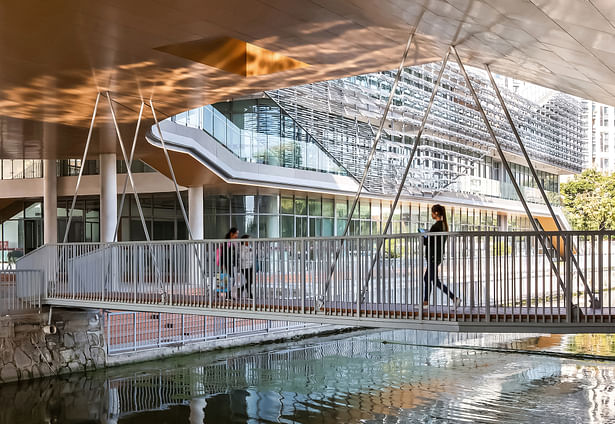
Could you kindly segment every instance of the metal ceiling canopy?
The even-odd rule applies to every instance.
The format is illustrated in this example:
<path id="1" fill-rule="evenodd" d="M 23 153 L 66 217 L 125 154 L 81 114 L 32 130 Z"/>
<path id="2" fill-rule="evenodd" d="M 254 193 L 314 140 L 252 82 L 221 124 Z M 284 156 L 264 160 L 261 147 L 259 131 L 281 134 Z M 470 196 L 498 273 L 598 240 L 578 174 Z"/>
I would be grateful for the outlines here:
<path id="1" fill-rule="evenodd" d="M 465 64 L 481 67 L 487 63 L 494 72 L 608 104 L 615 104 L 615 4 L 610 0 L 422 0 L 415 1 L 383 0 L 377 3 L 363 0 L 295 0 L 161 1 L 154 4 L 142 0 L 85 2 L 77 0 L 58 2 L 25 1 L 0 3 L 0 57 L 0 158 L 68 157 L 83 150 L 91 112 L 97 93 L 109 90 L 119 103 L 134 110 L 117 116 L 121 125 L 134 124 L 135 111 L 142 100 L 154 100 L 164 114 L 171 115 L 202 105 L 257 92 L 395 68 L 403 50 L 409 27 L 416 27 L 416 35 L 407 66 L 437 61 L 450 45 L 456 45 Z M 162 51 L 156 47 L 229 37 L 311 65 L 251 78 L 231 73 Z M 99 141 L 114 131 L 108 120 L 101 119 L 98 125 L 106 128 L 94 134 L 91 155 L 114 148 Z"/>

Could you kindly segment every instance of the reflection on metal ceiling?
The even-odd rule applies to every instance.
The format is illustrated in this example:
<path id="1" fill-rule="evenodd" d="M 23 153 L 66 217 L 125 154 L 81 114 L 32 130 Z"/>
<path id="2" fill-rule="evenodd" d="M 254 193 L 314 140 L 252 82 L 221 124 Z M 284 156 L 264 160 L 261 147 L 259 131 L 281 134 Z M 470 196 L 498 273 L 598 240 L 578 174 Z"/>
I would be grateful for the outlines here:
<path id="1" fill-rule="evenodd" d="M 406 64 L 415 65 L 440 60 L 449 45 L 456 45 L 466 64 L 478 66 L 488 63 L 495 72 L 608 104 L 615 104 L 615 3 L 611 0 L 381 0 L 376 3 L 366 0 L 236 0 L 195 2 L 188 0 L 150 2 L 141 0 L 127 2 L 66 0 L 62 2 L 1 2 L 0 7 L 0 157 L 61 157 L 81 151 L 97 91 L 111 90 L 115 99 L 127 108 L 120 118 L 125 125 L 133 125 L 137 114 L 129 108 L 137 108 L 141 98 L 154 100 L 167 115 L 230 98 L 257 92 L 394 68 L 399 62 L 409 31 L 415 27 L 417 35 Z M 160 51 L 156 47 L 228 36 L 310 65 L 272 74 L 245 77 Z M 104 148 L 104 143 L 94 142 L 93 155 Z M 98 122 L 102 125 L 108 120 L 102 113 Z M 104 130 L 97 138 L 106 137 Z"/>

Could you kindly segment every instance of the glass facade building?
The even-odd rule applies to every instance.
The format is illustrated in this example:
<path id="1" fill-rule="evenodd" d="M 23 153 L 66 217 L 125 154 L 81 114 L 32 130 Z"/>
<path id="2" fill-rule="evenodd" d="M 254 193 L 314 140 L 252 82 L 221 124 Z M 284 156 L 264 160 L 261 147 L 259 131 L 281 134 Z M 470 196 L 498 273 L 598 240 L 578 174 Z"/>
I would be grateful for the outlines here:
<path id="1" fill-rule="evenodd" d="M 586 167 L 609 173 L 615 171 L 615 107 L 602 104 L 590 101 L 584 101 L 584 119 L 587 129 L 586 135 L 587 155 Z"/>
<path id="2" fill-rule="evenodd" d="M 403 187 L 408 194 L 439 193 L 443 191 L 472 193 L 472 187 L 508 183 L 492 141 L 459 70 L 454 64 L 448 64 L 445 70 L 412 165 L 410 176 Z M 394 72 L 379 72 L 364 75 L 266 92 L 356 177 L 362 174 L 394 80 Z M 582 103 L 571 96 L 555 93 L 538 104 L 505 89 L 501 90 L 527 151 L 538 169 L 545 168 L 541 176 L 547 189 L 557 193 L 555 167 L 561 174 L 581 172 L 585 148 L 583 140 Z M 370 169 L 367 187 L 370 192 L 391 194 L 396 192 L 431 95 L 441 64 L 434 63 L 403 69 L 385 124 L 382 138 Z M 487 78 L 481 71 L 472 70 L 470 76 L 490 122 L 505 152 L 520 156 L 520 149 Z M 480 194 L 491 191 L 494 197 L 507 197 L 482 187 Z M 531 183 L 524 178 L 520 183 L 531 188 Z M 527 168 L 522 160 L 516 159 L 519 167 Z M 503 186 L 499 192 L 507 192 Z"/>
<path id="3" fill-rule="evenodd" d="M 393 72 L 381 72 L 265 92 L 260 98 L 240 99 L 215 104 L 183 113 L 172 119 L 178 124 L 203 129 L 244 161 L 353 176 L 357 180 L 361 177 L 392 85 Z M 443 192 L 462 193 L 498 199 L 519 200 L 494 148 L 492 141 L 456 66 L 448 65 L 404 187 L 404 193 L 413 196 L 434 197 Z M 559 204 L 559 174 L 575 173 L 582 169 L 585 150 L 583 139 L 582 103 L 573 97 L 554 92 L 537 104 L 503 87 L 502 92 L 525 145 L 536 167 L 541 183 L 554 203 Z M 396 193 L 439 70 L 439 63 L 405 68 L 395 94 L 379 145 L 368 172 L 366 186 L 368 192 L 392 196 Z M 486 77 L 475 70 L 471 75 L 489 119 L 505 151 L 518 157 L 510 165 L 528 202 L 543 203 L 537 185 L 520 156 L 520 149 Z"/>
<path id="4" fill-rule="evenodd" d="M 25 160 L 21 159 L 15 160 L 5 159 L 0 161 L 0 180 L 22 179 L 41 178 L 43 174 L 42 160 Z"/>
<path id="5" fill-rule="evenodd" d="M 43 244 L 43 210 L 41 201 L 17 201 L 12 205 L 10 216 L 2 216 L 0 224 L 0 268 L 11 266 L 14 260 L 35 249 Z M 139 195 L 148 230 L 153 240 L 176 240 L 187 239 L 187 232 L 179 204 L 175 193 L 168 193 L 143 194 Z M 79 196 L 76 202 L 67 242 L 100 242 L 100 202 L 98 196 Z M 130 194 L 126 199 L 120 218 L 118 241 L 139 240 L 146 240 L 134 198 Z M 61 197 L 57 199 L 58 241 L 63 239 L 68 219 L 68 214 L 72 201 L 72 197 Z M 186 195 L 182 201 L 186 202 Z"/>
<path id="6" fill-rule="evenodd" d="M 344 197 L 329 198 L 315 195 L 280 194 L 276 195 L 205 195 L 205 238 L 222 238 L 230 227 L 236 227 L 241 234 L 248 234 L 252 237 L 266 238 L 287 237 L 321 237 L 342 235 L 347 222 L 352 199 Z M 530 227 L 528 220 L 524 216 L 513 214 L 498 216 L 498 211 L 475 207 L 453 206 L 448 209 L 448 221 L 452 231 L 496 230 L 504 225 L 501 219 L 506 219 L 507 228 L 513 230 L 524 230 Z M 348 232 L 352 235 L 360 235 L 381 234 L 392 206 L 392 200 L 362 199 L 356 209 Z M 411 202 L 400 202 L 393 216 L 391 233 L 417 232 L 418 228 L 429 228 L 433 222 L 430 212 L 431 205 L 435 203 Z"/>

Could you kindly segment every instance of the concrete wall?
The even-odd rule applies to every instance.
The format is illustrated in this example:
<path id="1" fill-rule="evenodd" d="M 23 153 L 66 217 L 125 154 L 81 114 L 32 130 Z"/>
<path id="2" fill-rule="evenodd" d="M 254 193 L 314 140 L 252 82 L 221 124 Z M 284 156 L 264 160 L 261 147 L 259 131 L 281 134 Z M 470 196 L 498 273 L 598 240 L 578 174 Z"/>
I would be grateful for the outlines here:
<path id="1" fill-rule="evenodd" d="M 57 329 L 55 334 L 47 334 L 42 330 L 47 323 L 48 313 L 35 313 L 0 317 L 0 382 L 4 383 L 12 381 L 36 378 L 43 376 L 56 375 L 104 367 L 106 363 L 106 352 L 100 318 L 98 311 L 83 311 L 54 309 L 52 315 L 52 323 Z"/>
<path id="2" fill-rule="evenodd" d="M 38 198 L 43 197 L 44 192 L 43 187 L 43 178 L 35 178 L 31 179 L 0 180 L 0 191 L 2 194 L 2 198 Z M 174 192 L 174 186 L 171 180 L 161 174 L 149 172 L 147 173 L 137 173 L 133 174 L 134 181 L 139 193 Z M 79 191 L 79 196 L 100 194 L 100 175 L 83 175 Z M 73 196 L 78 176 L 68 176 L 66 177 L 58 177 L 57 182 L 57 196 Z M 127 174 L 117 174 L 117 188 L 119 194 L 122 191 Z M 133 193 L 132 186 L 128 182 L 127 189 L 127 193 Z M 180 187 L 181 191 L 186 188 Z"/>

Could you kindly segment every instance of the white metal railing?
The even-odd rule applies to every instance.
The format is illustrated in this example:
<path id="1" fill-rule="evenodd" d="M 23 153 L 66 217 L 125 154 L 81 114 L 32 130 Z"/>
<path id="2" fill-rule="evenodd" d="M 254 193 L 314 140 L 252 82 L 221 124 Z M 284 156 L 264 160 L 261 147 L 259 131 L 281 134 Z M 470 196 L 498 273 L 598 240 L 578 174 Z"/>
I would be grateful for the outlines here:
<path id="1" fill-rule="evenodd" d="M 614 304 L 612 267 L 615 232 L 461 232 L 441 233 L 319 238 L 184 241 L 141 243 L 87 243 L 48 245 L 19 261 L 17 265 L 39 263 L 44 269 L 47 298 L 125 305 L 159 305 L 216 310 L 236 310 L 296 315 L 298 320 L 310 315 L 388 319 L 519 322 L 610 322 Z M 440 290 L 432 289 L 428 298 L 429 308 L 424 308 L 425 287 L 423 281 L 429 249 L 438 244 L 437 238 L 447 236 L 445 253 L 437 275 L 460 300 L 459 306 Z M 383 246 L 371 277 L 366 276 L 381 241 Z M 247 279 L 252 279 L 252 291 L 239 289 Z M 339 259 L 335 262 L 336 251 L 340 247 Z"/>
<path id="2" fill-rule="evenodd" d="M 39 270 L 31 270 L 21 269 L 19 270 L 0 270 L 0 316 L 8 314 L 19 313 L 40 310 L 43 294 L 43 273 Z"/>
<path id="3" fill-rule="evenodd" d="M 112 311 L 104 314 L 105 329 L 107 336 L 107 349 L 109 354 L 114 354 L 162 347 L 172 345 L 182 345 L 206 340 L 239 338 L 245 336 L 312 327 L 318 327 L 319 324 L 251 319 L 163 313 Z"/>

